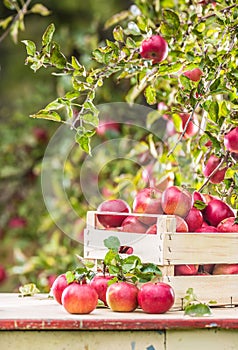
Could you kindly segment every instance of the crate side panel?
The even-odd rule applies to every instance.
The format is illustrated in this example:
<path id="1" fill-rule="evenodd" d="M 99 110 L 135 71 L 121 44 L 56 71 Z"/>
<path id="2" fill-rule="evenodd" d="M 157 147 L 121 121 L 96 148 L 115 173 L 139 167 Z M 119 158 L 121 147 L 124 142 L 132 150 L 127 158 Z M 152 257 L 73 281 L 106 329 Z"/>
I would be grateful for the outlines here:
<path id="1" fill-rule="evenodd" d="M 165 234 L 164 245 L 164 260 L 173 265 L 184 264 L 198 264 L 221 263 L 238 263 L 238 234 L 236 233 L 175 233 L 170 234 Z"/>
<path id="2" fill-rule="evenodd" d="M 104 245 L 104 240 L 111 236 L 118 237 L 122 246 L 126 246 L 133 247 L 133 254 L 137 255 L 141 258 L 143 262 L 152 262 L 159 265 L 163 263 L 163 249 L 160 245 L 164 242 L 160 240 L 161 235 L 143 234 L 120 232 L 104 230 L 94 229 L 87 229 L 87 227 L 84 231 L 84 257 L 87 258 L 99 259 L 103 259 L 105 255 L 108 250 Z"/>
<path id="3" fill-rule="evenodd" d="M 182 299 L 185 296 L 186 292 L 189 288 L 193 288 L 194 292 L 198 299 L 202 302 L 216 301 L 216 305 L 215 303 L 214 306 L 228 306 L 232 304 L 234 305 L 238 305 L 238 275 L 222 275 L 206 276 L 200 275 L 202 276 L 178 276 L 172 277 L 164 276 L 163 281 L 170 284 L 174 288 L 175 294 L 175 307 L 181 307 L 182 303 Z"/>

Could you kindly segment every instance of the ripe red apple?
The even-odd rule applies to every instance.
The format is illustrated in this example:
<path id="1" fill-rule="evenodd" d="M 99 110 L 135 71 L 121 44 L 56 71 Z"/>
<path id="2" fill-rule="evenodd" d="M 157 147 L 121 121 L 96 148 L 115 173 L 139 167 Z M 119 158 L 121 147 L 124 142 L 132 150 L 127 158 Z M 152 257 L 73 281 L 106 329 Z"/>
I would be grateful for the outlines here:
<path id="1" fill-rule="evenodd" d="M 98 295 L 95 289 L 89 284 L 82 284 L 75 282 L 74 282 L 70 284 L 64 289 L 62 296 L 62 304 L 66 310 L 68 312 L 72 314 L 88 314 L 92 312 L 97 307 L 98 299 Z"/>
<path id="2" fill-rule="evenodd" d="M 185 220 L 188 226 L 188 231 L 190 232 L 194 232 L 198 229 L 202 227 L 203 221 L 203 216 L 200 210 L 196 208 L 192 207 L 189 212 L 187 216 L 186 215 Z"/>
<path id="3" fill-rule="evenodd" d="M 175 298 L 175 294 L 173 288 L 169 284 L 162 282 L 154 283 L 148 282 L 141 285 L 138 294 L 138 303 L 142 310 L 147 313 L 154 314 L 161 314 L 167 312 L 173 306 Z"/>
<path id="4" fill-rule="evenodd" d="M 51 293 L 56 301 L 60 304 L 62 304 L 62 294 L 64 290 L 68 285 L 67 281 L 66 276 L 65 274 L 62 274 L 58 276 L 57 277 L 54 281 L 51 288 Z"/>
<path id="5" fill-rule="evenodd" d="M 97 275 L 93 277 L 93 278 L 90 282 L 90 284 L 96 291 L 98 295 L 98 298 L 103 302 L 105 306 L 107 306 L 106 297 L 106 293 L 108 286 L 108 282 L 114 277 L 110 275 Z"/>
<path id="6" fill-rule="evenodd" d="M 151 37 L 142 41 L 140 49 L 140 53 L 141 57 L 147 59 L 152 60 L 153 64 L 158 63 L 166 59 L 168 54 L 168 45 L 166 41 L 159 35 L 152 35 Z"/>
<path id="7" fill-rule="evenodd" d="M 175 265 L 174 272 L 175 276 L 190 275 L 197 275 L 198 271 L 199 265 L 189 264 L 182 264 L 180 265 Z"/>
<path id="8" fill-rule="evenodd" d="M 2 265 L 0 265 L 0 284 L 1 284 L 7 279 L 7 275 L 5 267 Z"/>
<path id="9" fill-rule="evenodd" d="M 100 136 L 103 137 L 112 135 L 118 135 L 120 131 L 120 124 L 112 120 L 107 120 L 109 121 L 101 121 L 99 125 L 96 129 L 96 133 Z"/>
<path id="10" fill-rule="evenodd" d="M 8 223 L 8 227 L 13 229 L 18 228 L 18 229 L 23 228 L 27 226 L 27 220 L 24 218 L 19 216 L 15 216 L 10 219 Z"/>
<path id="11" fill-rule="evenodd" d="M 146 234 L 156 234 L 157 232 L 157 224 L 155 224 L 151 226 L 147 229 Z"/>
<path id="12" fill-rule="evenodd" d="M 218 224 L 217 228 L 219 232 L 233 232 L 238 233 L 238 224 L 236 223 L 235 222 L 236 218 L 234 217 L 230 217 L 223 220 Z"/>
<path id="13" fill-rule="evenodd" d="M 179 115 L 182 121 L 182 126 L 181 124 L 182 129 L 181 131 L 182 133 L 185 129 L 186 131 L 183 137 L 186 139 L 195 135 L 196 135 L 199 130 L 199 122 L 196 114 L 193 115 L 193 117 L 188 123 L 187 128 L 186 126 L 187 122 L 190 117 L 190 113 L 180 113 Z"/>
<path id="14" fill-rule="evenodd" d="M 40 143 L 47 143 L 49 138 L 49 136 L 47 130 L 41 127 L 36 127 L 34 128 L 33 129 L 33 134 L 37 142 L 38 141 Z"/>
<path id="15" fill-rule="evenodd" d="M 130 212 L 130 208 L 128 204 L 124 200 L 120 199 L 114 199 L 110 200 L 106 200 L 104 201 L 98 206 L 97 211 L 102 212 L 111 212 L 124 213 L 128 213 Z M 97 218 L 101 224 L 105 227 L 117 227 L 121 226 L 121 224 L 126 217 L 125 215 L 99 214 L 97 214 Z"/>
<path id="16" fill-rule="evenodd" d="M 214 170 L 216 169 L 220 162 L 220 160 L 217 156 L 213 155 L 211 155 L 205 165 L 203 169 L 203 173 L 205 177 L 209 177 Z M 225 174 L 227 170 L 227 167 L 223 167 L 222 169 L 218 169 L 212 176 L 209 181 L 214 184 L 216 184 L 220 183 L 224 180 Z"/>
<path id="17" fill-rule="evenodd" d="M 188 226 L 185 220 L 179 216 L 177 215 L 175 215 L 176 223 L 176 232 L 186 232 L 190 231 L 188 230 Z"/>
<path id="18" fill-rule="evenodd" d="M 213 226 L 207 225 L 205 225 L 201 227 L 198 229 L 194 231 L 196 232 L 204 233 L 202 232 L 206 233 L 219 232 L 217 228 Z"/>
<path id="19" fill-rule="evenodd" d="M 238 274 L 238 264 L 215 264 L 213 271 L 213 275 L 230 274 Z"/>
<path id="20" fill-rule="evenodd" d="M 208 222 L 211 226 L 215 226 L 216 227 L 220 222 L 226 218 L 230 217 L 234 217 L 234 213 L 230 206 L 221 200 L 219 199 L 214 199 L 209 202 L 204 210 L 203 215 L 204 218 L 206 222 Z"/>
<path id="21" fill-rule="evenodd" d="M 193 202 L 197 201 L 201 201 L 205 203 L 206 203 L 206 202 L 205 198 L 203 194 L 197 191 L 194 191 L 192 195 L 193 201 Z"/>
<path id="22" fill-rule="evenodd" d="M 192 195 L 186 190 L 177 186 L 172 186 L 165 189 L 165 190 L 162 194 L 161 204 L 163 209 L 164 213 L 168 214 L 177 215 L 181 217 L 186 217 L 191 208 L 193 204 Z"/>
<path id="23" fill-rule="evenodd" d="M 140 221 L 139 221 L 137 217 L 133 216 L 129 216 L 125 218 L 121 225 L 122 229 L 122 232 L 142 233 L 146 233 L 148 226 L 144 224 Z"/>
<path id="24" fill-rule="evenodd" d="M 235 127 L 224 136 L 224 142 L 225 148 L 229 151 L 236 153 L 238 153 L 238 127 Z"/>
<path id="25" fill-rule="evenodd" d="M 193 68 L 195 69 L 185 71 L 184 73 L 183 71 L 183 75 L 184 75 L 191 80 L 195 82 L 199 81 L 200 80 L 202 75 L 203 75 L 203 72 L 199 69 L 201 68 Z"/>
<path id="26" fill-rule="evenodd" d="M 106 301 L 112 311 L 125 312 L 129 312 L 133 311 L 137 308 L 138 304 L 137 297 L 138 293 L 138 289 L 134 284 L 127 282 L 122 281 L 124 282 L 119 282 L 111 284 L 108 288 L 106 294 Z"/>
<path id="27" fill-rule="evenodd" d="M 155 188 L 149 187 L 141 190 L 137 193 L 134 199 L 133 204 L 133 212 L 137 213 L 154 214 L 163 214 L 163 208 L 162 210 L 161 202 L 162 192 Z M 138 217 L 138 220 L 147 225 L 151 225 L 155 223 L 156 223 L 157 219 L 156 217 L 146 217 L 140 216 L 142 217 Z"/>

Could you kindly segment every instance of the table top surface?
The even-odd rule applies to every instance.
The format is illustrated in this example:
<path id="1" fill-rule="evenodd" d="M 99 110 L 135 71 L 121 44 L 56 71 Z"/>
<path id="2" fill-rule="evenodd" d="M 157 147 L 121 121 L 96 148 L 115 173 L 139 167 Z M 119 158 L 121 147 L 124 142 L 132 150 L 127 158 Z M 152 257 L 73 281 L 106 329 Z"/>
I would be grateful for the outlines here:
<path id="1" fill-rule="evenodd" d="M 0 293 L 0 330 L 97 330 L 155 330 L 197 328 L 215 328 L 238 329 L 238 307 L 216 308 L 212 308 L 212 315 L 205 317 L 196 317 L 184 316 L 184 311 L 177 311 L 173 309 L 164 314 L 145 314 L 142 310 L 138 309 L 133 312 L 128 313 L 114 312 L 105 307 L 99 307 L 91 313 L 86 315 L 76 315 L 70 314 L 58 303 L 46 294 L 40 294 L 30 297 L 19 297 L 19 295 L 14 293 Z"/>

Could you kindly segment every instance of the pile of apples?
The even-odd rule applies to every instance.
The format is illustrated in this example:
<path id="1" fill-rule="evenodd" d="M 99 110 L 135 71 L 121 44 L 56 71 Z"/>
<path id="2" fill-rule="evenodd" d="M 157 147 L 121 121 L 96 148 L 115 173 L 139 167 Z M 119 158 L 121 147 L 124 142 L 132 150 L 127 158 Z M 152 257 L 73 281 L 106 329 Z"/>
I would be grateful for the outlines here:
<path id="1" fill-rule="evenodd" d="M 238 225 L 235 220 L 235 213 L 231 207 L 222 200 L 209 194 L 203 194 L 196 191 L 192 193 L 181 187 L 175 186 L 171 186 L 162 191 L 156 188 L 148 187 L 141 190 L 135 196 L 132 206 L 132 211 L 128 203 L 121 199 L 107 200 L 101 203 L 97 209 L 98 213 L 97 218 L 102 228 L 113 231 L 150 234 L 157 234 L 156 217 L 140 216 L 134 216 L 130 213 L 151 214 L 174 215 L 176 219 L 176 232 L 192 232 L 201 233 L 205 232 L 209 233 L 224 232 L 238 232 Z M 211 264 L 202 266 L 196 265 L 175 265 L 175 275 L 194 275 L 202 273 L 209 274 L 231 274 L 238 273 L 238 264 Z M 130 246 L 125 253 L 130 254 L 134 251 Z M 113 215 L 113 212 L 124 213 L 123 215 Z"/>
<path id="2" fill-rule="evenodd" d="M 66 311 L 72 314 L 89 314 L 97 308 L 99 299 L 105 306 L 110 308 L 113 312 L 131 312 L 140 307 L 144 312 L 158 314 L 167 312 L 174 305 L 175 296 L 173 288 L 166 283 L 160 282 L 155 283 L 149 282 L 143 283 L 139 288 L 136 284 L 126 281 L 118 281 L 109 285 L 109 281 L 115 276 L 97 274 L 88 282 L 86 278 L 80 282 L 78 281 L 74 281 L 70 283 L 67 280 L 66 274 L 62 274 L 57 277 L 52 286 L 51 293 L 56 301 L 63 306 Z"/>

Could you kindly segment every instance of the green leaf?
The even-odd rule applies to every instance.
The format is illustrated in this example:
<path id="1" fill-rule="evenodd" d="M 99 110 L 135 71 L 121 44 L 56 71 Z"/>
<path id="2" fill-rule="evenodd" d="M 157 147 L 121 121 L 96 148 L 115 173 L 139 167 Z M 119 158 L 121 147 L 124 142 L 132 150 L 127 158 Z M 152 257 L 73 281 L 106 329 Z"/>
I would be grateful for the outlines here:
<path id="1" fill-rule="evenodd" d="M 84 122 L 85 122 L 94 126 L 95 127 L 97 127 L 99 123 L 98 115 L 95 113 L 87 113 L 83 115 L 83 118 Z"/>
<path id="2" fill-rule="evenodd" d="M 77 131 L 76 135 L 75 136 L 75 140 L 80 146 L 82 150 L 91 155 L 91 147 L 90 142 L 91 136 L 95 133 L 94 131 L 90 131 L 82 133 L 81 131 Z"/>
<path id="3" fill-rule="evenodd" d="M 34 42 L 30 40 L 22 40 L 22 43 L 25 44 L 26 48 L 27 54 L 31 56 L 34 56 L 36 52 L 36 46 Z"/>
<path id="4" fill-rule="evenodd" d="M 58 44 L 54 43 L 54 44 L 51 51 L 50 61 L 52 64 L 52 65 L 56 66 L 56 68 L 60 69 L 64 69 L 66 66 L 67 61 L 65 57 L 61 51 L 60 52 L 60 48 Z"/>
<path id="5" fill-rule="evenodd" d="M 42 15 L 43 16 L 47 16 L 52 12 L 50 11 L 43 5 L 39 3 L 36 4 L 34 4 L 31 9 L 30 11 L 33 13 Z"/>
<path id="6" fill-rule="evenodd" d="M 196 200 L 193 205 L 194 207 L 200 210 L 206 209 L 204 208 L 208 205 L 207 204 L 200 200 Z"/>
<path id="7" fill-rule="evenodd" d="M 2 20 L 0 20 L 0 27 L 3 28 L 4 31 L 8 26 L 12 20 L 13 18 L 13 16 L 8 16 L 8 17 Z"/>
<path id="8" fill-rule="evenodd" d="M 49 45 L 52 41 L 55 30 L 55 27 L 53 23 L 49 25 L 43 34 L 42 39 L 42 46 L 44 47 L 48 47 Z"/>
<path id="9" fill-rule="evenodd" d="M 120 22 L 124 20 L 130 15 L 130 11 L 121 11 L 121 12 L 116 14 L 109 19 L 105 22 L 104 29 L 109 29 L 110 27 L 115 25 Z"/>
<path id="10" fill-rule="evenodd" d="M 152 105 L 156 103 L 157 102 L 156 97 L 156 92 L 155 88 L 150 85 L 151 86 L 147 86 L 147 88 L 145 90 L 144 94 L 146 98 L 147 103 L 150 105 Z"/>
<path id="11" fill-rule="evenodd" d="M 19 287 L 19 288 L 20 295 L 18 295 L 22 297 L 29 296 L 33 296 L 41 291 L 39 291 L 39 290 L 34 283 L 29 283 Z"/>
<path id="12" fill-rule="evenodd" d="M 114 28 L 113 32 L 113 36 L 116 41 L 123 42 L 124 40 L 124 35 L 123 30 L 121 26 L 118 26 Z"/>
<path id="13" fill-rule="evenodd" d="M 219 115 L 219 106 L 217 101 L 212 101 L 209 107 L 208 112 L 209 116 L 212 121 L 217 122 Z"/>
<path id="14" fill-rule="evenodd" d="M 4 6 L 11 10 L 14 10 L 16 7 L 16 5 L 14 5 L 14 2 L 9 0 L 3 0 Z"/>
<path id="15" fill-rule="evenodd" d="M 68 285 L 69 284 L 75 281 L 75 273 L 72 271 L 67 271 L 65 274 Z"/>
<path id="16" fill-rule="evenodd" d="M 187 306 L 184 311 L 184 315 L 194 317 L 200 317 L 211 316 L 212 314 L 210 307 L 206 304 L 202 303 L 195 303 Z"/>
<path id="17" fill-rule="evenodd" d="M 161 22 L 160 29 L 161 34 L 164 36 L 180 35 L 180 21 L 178 15 L 172 10 L 168 9 L 164 9 L 162 12 L 163 16 L 163 21 Z"/>
<path id="18" fill-rule="evenodd" d="M 160 268 L 156 265 L 152 263 L 146 263 L 146 265 L 145 263 L 141 269 L 141 272 L 146 273 L 151 273 L 157 275 L 162 276 L 162 273 Z"/>
<path id="19" fill-rule="evenodd" d="M 108 238 L 104 240 L 104 244 L 106 248 L 111 249 L 118 251 L 120 247 L 121 244 L 120 243 L 119 239 L 115 236 L 112 236 L 108 237 Z"/>
<path id="20" fill-rule="evenodd" d="M 29 116 L 32 118 L 45 119 L 54 121 L 59 122 L 61 122 L 61 118 L 59 114 L 58 113 L 54 111 L 41 110 L 35 114 Z"/>

